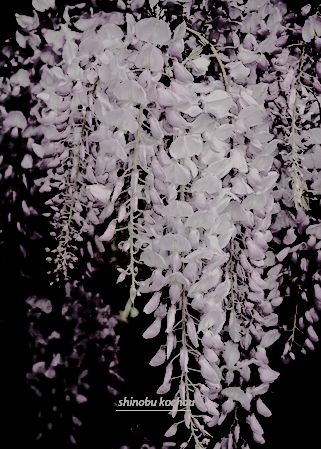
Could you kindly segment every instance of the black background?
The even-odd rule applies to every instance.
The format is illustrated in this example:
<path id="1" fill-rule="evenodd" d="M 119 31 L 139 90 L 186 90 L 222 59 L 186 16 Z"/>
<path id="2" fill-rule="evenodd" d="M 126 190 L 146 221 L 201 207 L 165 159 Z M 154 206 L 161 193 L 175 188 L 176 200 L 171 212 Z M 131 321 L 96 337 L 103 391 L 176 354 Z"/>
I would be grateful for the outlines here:
<path id="1" fill-rule="evenodd" d="M 7 449 L 18 447 L 64 447 L 57 435 L 43 446 L 32 439 L 32 427 L 35 421 L 32 399 L 25 381 L 25 373 L 29 355 L 26 345 L 27 325 L 23 301 L 24 292 L 10 265 L 14 266 L 14 258 L 10 261 L 2 261 L 1 267 L 8 267 L 5 271 L 6 279 L 1 278 L 4 273 L 0 273 L 0 287 L 1 294 L 0 305 L 0 359 L 1 363 L 0 374 L 0 448 Z M 273 412 L 272 418 L 264 419 L 265 434 L 267 442 L 267 449 L 292 448 L 311 448 L 319 445 L 321 420 L 320 406 L 321 400 L 321 350 L 319 344 L 316 350 L 288 365 L 283 366 L 279 381 L 273 385 L 268 404 Z M 108 411 L 108 406 L 98 401 L 89 411 L 79 447 L 85 449 L 118 448 L 121 442 L 129 441 L 132 449 L 138 447 L 146 436 L 160 446 L 160 428 L 166 429 L 167 419 L 151 413 L 124 413 L 120 416 Z M 162 369 L 150 368 L 147 362 L 154 351 L 155 344 L 146 343 L 140 335 L 147 324 L 142 317 L 135 322 L 125 327 L 122 332 L 121 347 L 121 367 L 126 379 L 124 387 L 124 395 L 137 397 L 154 396 L 154 388 L 155 376 L 161 383 Z M 14 13 L 27 14 L 31 11 L 28 1 L 9 0 L 2 3 L 0 11 L 0 37 L 2 42 L 16 31 Z M 291 7 L 297 8 L 304 3 L 290 1 Z"/>

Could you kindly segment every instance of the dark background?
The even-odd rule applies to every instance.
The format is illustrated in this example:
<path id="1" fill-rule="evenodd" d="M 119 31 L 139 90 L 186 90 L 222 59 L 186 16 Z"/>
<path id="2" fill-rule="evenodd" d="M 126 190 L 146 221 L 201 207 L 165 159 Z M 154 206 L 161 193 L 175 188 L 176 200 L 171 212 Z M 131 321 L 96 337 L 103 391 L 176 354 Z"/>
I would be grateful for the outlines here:
<path id="1" fill-rule="evenodd" d="M 15 268 L 15 254 L 1 262 L 0 285 L 1 292 L 0 307 L 0 358 L 1 362 L 0 375 L 0 449 L 10 449 L 18 446 L 40 448 L 65 447 L 58 433 L 44 443 L 35 443 L 33 428 L 37 421 L 33 400 L 25 380 L 26 367 L 30 364 L 27 342 L 27 324 L 24 302 L 25 295 L 24 286 Z M 270 419 L 263 419 L 268 449 L 289 448 L 293 449 L 315 447 L 319 444 L 320 437 L 321 369 L 320 363 L 321 357 L 320 345 L 317 345 L 316 351 L 305 356 L 299 356 L 296 361 L 282 367 L 280 380 L 273 385 L 268 403 L 274 413 Z M 80 443 L 76 448 L 83 449 L 118 448 L 121 443 L 129 442 L 132 449 L 139 448 L 142 442 L 150 440 L 161 448 L 160 431 L 161 426 L 165 430 L 170 422 L 166 417 L 151 413 L 125 413 L 117 414 L 111 411 L 109 405 L 99 398 L 100 392 L 98 387 L 96 402 L 88 409 Z M 147 321 L 142 317 L 134 322 L 121 328 L 121 341 L 120 366 L 125 379 L 123 387 L 123 396 L 146 397 L 155 397 L 155 378 L 161 383 L 162 369 L 148 367 L 148 361 L 155 351 L 155 344 L 144 341 L 141 336 Z M 0 15 L 0 35 L 1 43 L 16 31 L 14 13 L 27 14 L 31 11 L 28 1 L 11 0 L 2 3 Z M 305 3 L 290 1 L 291 7 L 295 9 Z"/>

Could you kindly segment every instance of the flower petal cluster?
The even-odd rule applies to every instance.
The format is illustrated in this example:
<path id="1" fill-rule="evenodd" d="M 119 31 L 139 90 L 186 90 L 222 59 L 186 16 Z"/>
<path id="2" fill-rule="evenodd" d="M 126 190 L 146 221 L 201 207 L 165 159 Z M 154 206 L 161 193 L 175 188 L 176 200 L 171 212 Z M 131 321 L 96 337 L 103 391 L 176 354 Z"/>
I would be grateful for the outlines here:
<path id="1" fill-rule="evenodd" d="M 289 13 L 285 4 L 269 0 L 231 0 L 215 9 L 212 1 L 146 1 L 118 2 L 115 12 L 101 12 L 96 6 L 85 14 L 66 6 L 62 20 L 53 20 L 52 28 L 40 27 L 39 16 L 56 6 L 52 0 L 33 0 L 34 16 L 16 16 L 19 28 L 15 39 L 20 48 L 33 51 L 8 79 L 1 81 L 3 99 L 28 91 L 31 99 L 30 112 L 1 108 L 3 133 L 25 139 L 27 150 L 20 163 L 23 170 L 36 171 L 35 187 L 44 195 L 56 245 L 47 255 L 57 279 L 67 279 L 77 264 L 85 242 L 92 257 L 110 247 L 128 263 L 118 265 L 118 282 L 128 286 L 128 301 L 118 317 L 125 322 L 142 308 L 150 320 L 142 338 L 160 342 L 149 365 L 164 366 L 164 379 L 157 392 L 175 400 L 171 414 L 176 421 L 166 433 L 168 437 L 174 436 L 180 423 L 188 429 L 189 438 L 182 448 L 193 442 L 198 449 L 206 447 L 213 428 L 227 428 L 227 432 L 216 442 L 215 449 L 250 448 L 244 437 L 250 431 L 256 444 L 265 443 L 262 420 L 272 414 L 262 398 L 280 374 L 269 359 L 270 349 L 286 329 L 283 358 L 295 358 L 293 346 L 301 329 L 303 351 L 313 350 L 319 338 L 314 328 L 321 308 L 320 251 L 321 230 L 314 204 L 320 196 L 320 126 L 321 62 L 314 57 L 321 44 L 320 12 L 309 6 L 297 16 Z M 34 363 L 33 374 L 53 378 L 61 358 L 54 356 L 50 366 L 41 360 Z M 286 297 L 296 297 L 294 310 L 287 323 L 279 323 L 279 307 L 287 306 Z M 51 314 L 49 300 L 35 297 L 28 304 L 38 313 Z M 180 400 L 188 404 L 179 423 L 176 419 Z M 77 392 L 76 401 L 81 404 L 87 398 Z M 313 252 L 314 266 L 307 259 Z"/>

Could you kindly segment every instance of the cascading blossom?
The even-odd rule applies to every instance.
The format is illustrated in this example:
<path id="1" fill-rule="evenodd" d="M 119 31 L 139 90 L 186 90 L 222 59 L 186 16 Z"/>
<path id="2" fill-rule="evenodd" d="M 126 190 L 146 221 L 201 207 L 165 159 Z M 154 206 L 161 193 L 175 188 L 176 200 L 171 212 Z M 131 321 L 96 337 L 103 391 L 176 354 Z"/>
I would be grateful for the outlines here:
<path id="1" fill-rule="evenodd" d="M 118 364 L 117 352 L 118 348 L 118 339 L 115 333 L 115 328 L 117 321 L 111 314 L 110 307 L 105 305 L 101 297 L 87 292 L 81 285 L 67 283 L 62 304 L 58 314 L 52 299 L 40 297 L 34 295 L 27 298 L 28 313 L 31 324 L 29 344 L 33 349 L 33 359 L 31 368 L 27 375 L 28 382 L 34 394 L 39 411 L 39 422 L 37 439 L 46 438 L 46 433 L 56 431 L 53 424 L 46 426 L 46 420 L 55 421 L 49 413 L 56 415 L 56 425 L 59 426 L 64 421 L 68 423 L 67 430 L 71 433 L 66 435 L 68 441 L 76 445 L 78 438 L 78 430 L 82 423 L 82 404 L 87 403 L 90 398 L 93 385 L 91 379 L 101 370 L 105 375 L 108 386 L 108 394 L 113 398 L 118 394 L 117 388 L 121 379 L 117 372 Z M 100 355 L 95 366 L 90 366 L 90 354 L 94 351 Z M 57 313 L 52 326 L 48 326 L 49 318 L 53 313 Z M 42 402 L 52 404 L 52 409 L 48 414 L 47 407 L 42 407 Z M 62 384 L 60 378 L 61 373 L 65 380 Z"/>
<path id="2" fill-rule="evenodd" d="M 213 444 L 215 449 L 249 449 L 245 436 L 251 431 L 255 443 L 265 443 L 262 420 L 272 414 L 262 397 L 280 375 L 269 359 L 270 347 L 282 337 L 284 356 L 294 358 L 293 344 L 297 342 L 297 330 L 305 330 L 302 347 L 312 350 L 319 339 L 315 329 L 321 307 L 320 256 L 321 227 L 312 206 L 320 194 L 320 61 L 314 60 L 320 47 L 321 26 L 319 10 L 307 5 L 298 16 L 289 13 L 286 4 L 271 0 L 214 2 L 138 0 L 116 2 L 114 11 L 103 12 L 97 2 L 83 14 L 84 6 L 66 7 L 61 18 L 52 18 L 52 28 L 40 26 L 43 15 L 50 17 L 56 1 L 33 0 L 33 16 L 16 16 L 19 28 L 15 38 L 20 47 L 34 50 L 25 60 L 16 52 L 16 69 L 9 79 L 1 79 L 1 95 L 4 100 L 26 91 L 30 97 L 30 112 L 1 107 L 3 133 L 27 142 L 21 168 L 36 172 L 34 185 L 46 200 L 46 218 L 52 223 L 55 246 L 46 251 L 56 279 L 65 281 L 74 275 L 82 254 L 93 259 L 109 244 L 125 265 L 118 264 L 118 282 L 128 286 L 128 301 L 117 317 L 125 322 L 142 310 L 152 317 L 142 337 L 161 342 L 149 364 L 165 367 L 164 380 L 156 392 L 175 400 L 171 414 L 175 421 L 165 435 L 172 438 L 181 424 L 187 428 L 188 436 L 181 448 L 194 444 L 197 449 Z M 295 309 L 286 323 L 279 322 L 279 306 L 285 308 L 292 284 L 298 287 Z M 50 367 L 38 361 L 32 372 L 50 378 L 59 360 L 55 356 Z M 29 298 L 28 304 L 35 309 L 47 306 L 43 299 Z M 187 402 L 183 415 L 178 414 L 180 399 Z M 314 253 L 315 267 L 307 260 L 310 253 Z"/>

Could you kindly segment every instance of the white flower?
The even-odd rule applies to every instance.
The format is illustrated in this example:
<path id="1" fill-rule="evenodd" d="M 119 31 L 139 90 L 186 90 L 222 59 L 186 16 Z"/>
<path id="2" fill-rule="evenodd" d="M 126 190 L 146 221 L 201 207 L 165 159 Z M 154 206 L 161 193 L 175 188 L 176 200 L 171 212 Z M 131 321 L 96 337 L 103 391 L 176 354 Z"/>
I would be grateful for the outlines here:
<path id="1" fill-rule="evenodd" d="M 189 183 L 191 179 L 191 175 L 189 170 L 185 167 L 177 162 L 173 162 L 168 166 L 164 168 L 166 179 L 169 182 L 176 185 L 185 185 Z"/>
<path id="2" fill-rule="evenodd" d="M 166 351 L 163 349 L 159 349 L 152 359 L 150 360 L 149 364 L 154 367 L 157 366 L 162 365 L 166 360 Z"/>
<path id="3" fill-rule="evenodd" d="M 74 41 L 70 40 L 67 40 L 63 48 L 63 58 L 64 62 L 68 65 L 70 65 L 75 58 L 77 54 L 78 50 L 78 46 L 77 45 Z"/>
<path id="4" fill-rule="evenodd" d="M 91 185 L 87 186 L 87 189 L 94 198 L 99 201 L 103 203 L 107 203 L 109 201 L 112 191 L 111 189 L 103 185 L 97 184 L 93 185 Z"/>
<path id="5" fill-rule="evenodd" d="M 151 249 L 147 247 L 142 253 L 140 257 L 140 261 L 144 263 L 146 266 L 159 268 L 164 269 L 168 268 L 168 264 L 164 258 L 159 254 L 155 252 Z"/>
<path id="6" fill-rule="evenodd" d="M 40 21 L 39 23 L 39 18 L 37 14 L 38 13 L 34 13 L 33 17 L 17 14 L 15 14 L 16 19 L 19 26 L 25 30 L 27 31 L 31 31 L 37 28 L 38 28 Z"/>
<path id="7" fill-rule="evenodd" d="M 201 370 L 202 376 L 213 384 L 219 384 L 220 382 L 221 377 L 221 373 L 218 367 L 214 364 L 211 365 L 202 354 L 199 359 L 199 363 Z"/>
<path id="8" fill-rule="evenodd" d="M 169 25 L 165 21 L 154 18 L 147 18 L 141 20 L 136 24 L 135 29 L 137 38 L 145 42 L 157 45 L 162 45 L 167 44 L 171 37 L 171 33 Z"/>
<path id="9" fill-rule="evenodd" d="M 34 8 L 35 9 L 40 12 L 43 12 L 51 8 L 55 8 L 55 0 L 32 0 L 32 4 Z"/>
<path id="10" fill-rule="evenodd" d="M 164 60 L 163 55 L 160 49 L 148 43 L 147 42 L 137 54 L 135 59 L 135 63 L 137 67 L 151 70 L 153 72 L 162 72 L 164 64 Z"/>
<path id="11" fill-rule="evenodd" d="M 238 81 L 242 81 L 246 79 L 249 75 L 250 74 L 250 70 L 247 66 L 246 68 L 241 61 L 236 61 L 238 62 L 233 62 L 226 64 L 226 66 L 230 71 L 230 75 L 234 80 Z"/>
<path id="12" fill-rule="evenodd" d="M 150 299 L 148 302 L 145 306 L 143 310 L 146 314 L 149 314 L 155 311 L 160 303 L 161 293 L 157 292 L 150 298 Z"/>
<path id="13" fill-rule="evenodd" d="M 209 95 L 203 96 L 204 108 L 205 111 L 214 114 L 219 120 L 227 116 L 233 104 L 233 101 L 230 95 L 226 92 L 222 90 L 217 89 L 210 93 Z"/>
<path id="14" fill-rule="evenodd" d="M 116 221 L 115 219 L 111 221 L 107 227 L 106 231 L 104 233 L 100 238 L 101 242 L 102 241 L 108 242 L 111 241 L 116 231 Z"/>
<path id="15" fill-rule="evenodd" d="M 264 383 L 272 383 L 279 377 L 279 373 L 273 370 L 268 366 L 266 365 L 267 366 L 259 367 L 258 369 L 261 381 Z"/>
<path id="16" fill-rule="evenodd" d="M 143 334 L 143 338 L 148 339 L 153 338 L 159 334 L 161 327 L 161 320 L 158 316 L 153 323 L 147 328 Z"/>
<path id="17" fill-rule="evenodd" d="M 321 19 L 319 15 L 315 15 L 310 17 L 306 20 L 302 29 L 302 37 L 305 42 L 310 42 L 313 38 L 321 36 Z"/>
<path id="18" fill-rule="evenodd" d="M 246 420 L 249 425 L 251 429 L 254 434 L 263 435 L 264 432 L 263 431 L 262 427 L 253 413 L 252 415 L 248 416 Z"/>
<path id="19" fill-rule="evenodd" d="M 187 252 L 191 251 L 191 245 L 188 239 L 185 237 L 179 234 L 167 234 L 159 238 L 159 245 L 160 249 L 167 251 L 176 252 Z"/>
<path id="20" fill-rule="evenodd" d="M 200 57 L 194 59 L 188 62 L 187 65 L 191 69 L 193 74 L 197 76 L 200 76 L 205 75 L 208 69 L 210 62 L 209 58 L 208 58 L 204 56 L 200 56 Z"/>
<path id="21" fill-rule="evenodd" d="M 227 397 L 235 401 L 237 401 L 241 403 L 246 403 L 247 401 L 247 397 L 243 390 L 239 387 L 229 387 L 222 390 L 222 394 L 223 394 Z"/>
<path id="22" fill-rule="evenodd" d="M 175 201 L 170 201 L 168 205 L 164 207 L 163 212 L 162 210 L 162 215 L 169 217 L 183 218 L 192 216 L 193 214 L 193 209 L 191 205 L 184 201 L 174 200 Z"/>
<path id="23" fill-rule="evenodd" d="M 311 225 L 307 228 L 306 232 L 308 235 L 312 235 L 316 237 L 317 239 L 321 239 L 321 224 L 314 224 L 316 225 Z"/>
<path id="24" fill-rule="evenodd" d="M 109 49 L 114 49 L 122 47 L 123 45 L 122 39 L 124 34 L 120 27 L 112 23 L 106 23 L 98 30 L 97 35 L 98 41 L 101 40 L 104 46 L 104 48 Z"/>
<path id="25" fill-rule="evenodd" d="M 20 129 L 23 130 L 27 127 L 27 121 L 25 117 L 21 111 L 10 111 L 4 121 L 4 127 L 7 128 L 15 128 L 15 127 Z"/>
<path id="26" fill-rule="evenodd" d="M 22 168 L 27 169 L 31 169 L 33 166 L 33 160 L 31 155 L 30 154 L 26 154 L 23 159 L 21 163 Z"/>
<path id="27" fill-rule="evenodd" d="M 240 358 L 240 353 L 237 344 L 233 342 L 229 341 L 227 341 L 225 345 L 224 354 L 223 352 L 223 357 L 227 366 L 229 369 L 233 368 Z"/>
<path id="28" fill-rule="evenodd" d="M 13 76 L 12 74 L 11 80 L 10 78 L 11 83 L 18 85 L 22 87 L 26 87 L 30 85 L 30 82 L 29 73 L 27 70 L 23 69 L 19 69 Z"/>
<path id="29" fill-rule="evenodd" d="M 259 414 L 265 417 L 270 417 L 272 414 L 268 407 L 267 407 L 261 399 L 262 398 L 258 398 L 256 403 L 256 407 Z"/>
<path id="30" fill-rule="evenodd" d="M 133 80 L 126 80 L 124 81 L 118 81 L 111 89 L 112 93 L 115 95 L 118 100 L 130 103 L 133 105 L 140 104 L 146 104 L 146 94 L 143 88 L 139 85 L 137 81 Z"/>
<path id="31" fill-rule="evenodd" d="M 176 435 L 177 431 L 177 424 L 174 424 L 166 431 L 164 436 L 167 438 L 171 437 L 175 435 Z M 152 1 L 150 0 L 149 0 L 150 2 Z M 155 1 L 154 2 L 155 4 Z"/>
<path id="32" fill-rule="evenodd" d="M 209 194 L 212 194 L 217 192 L 221 189 L 222 185 L 222 183 L 215 175 L 211 174 L 209 174 L 198 179 L 192 184 L 191 191 L 194 192 L 205 192 Z"/>
<path id="33" fill-rule="evenodd" d="M 187 135 L 176 138 L 170 146 L 169 151 L 172 157 L 176 159 L 189 158 L 195 155 L 199 155 L 202 151 L 203 147 L 203 141 L 200 135 L 187 134 Z"/>

